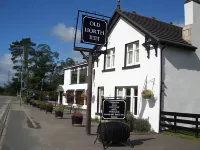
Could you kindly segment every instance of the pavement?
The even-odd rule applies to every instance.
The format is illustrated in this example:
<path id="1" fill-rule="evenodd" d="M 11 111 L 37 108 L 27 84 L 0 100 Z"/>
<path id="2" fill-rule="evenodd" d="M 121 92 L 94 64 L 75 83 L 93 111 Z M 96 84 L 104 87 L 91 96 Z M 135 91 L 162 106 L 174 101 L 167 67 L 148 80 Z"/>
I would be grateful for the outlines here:
<path id="1" fill-rule="evenodd" d="M 103 149 L 102 145 L 98 141 L 95 145 L 94 142 L 96 138 L 96 134 L 97 124 L 92 122 L 92 135 L 86 135 L 85 119 L 82 127 L 76 126 L 72 126 L 71 121 L 71 114 L 65 112 L 63 119 L 55 118 L 54 114 L 47 113 L 31 106 L 23 104 L 23 107 L 16 103 L 11 105 L 11 110 L 9 114 L 8 122 L 5 135 L 3 142 L 2 150 L 81 150 L 99 150 Z M 200 143 L 198 142 L 186 140 L 166 135 L 158 134 L 148 134 L 142 135 L 138 134 L 132 134 L 130 138 L 132 143 L 134 146 L 133 148 L 127 147 L 119 147 L 115 146 L 109 147 L 106 149 L 115 150 L 129 149 L 142 150 L 189 150 L 187 149 L 196 150 L 200 150 Z M 30 122 L 35 121 L 36 127 Z"/>

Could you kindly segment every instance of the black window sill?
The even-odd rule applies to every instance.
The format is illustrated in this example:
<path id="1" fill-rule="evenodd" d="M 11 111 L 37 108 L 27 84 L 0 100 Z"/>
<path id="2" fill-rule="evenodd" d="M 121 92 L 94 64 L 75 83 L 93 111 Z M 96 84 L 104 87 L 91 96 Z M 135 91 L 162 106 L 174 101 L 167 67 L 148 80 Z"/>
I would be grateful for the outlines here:
<path id="1" fill-rule="evenodd" d="M 100 116 L 101 116 L 102 113 L 100 113 L 96 112 L 95 115 Z"/>
<path id="2" fill-rule="evenodd" d="M 140 64 L 136 65 L 135 65 L 122 67 L 122 71 L 123 70 L 131 69 L 140 68 Z"/>
<path id="3" fill-rule="evenodd" d="M 110 72 L 115 71 L 115 68 L 111 68 L 113 69 L 107 69 L 101 71 L 103 72 Z"/>

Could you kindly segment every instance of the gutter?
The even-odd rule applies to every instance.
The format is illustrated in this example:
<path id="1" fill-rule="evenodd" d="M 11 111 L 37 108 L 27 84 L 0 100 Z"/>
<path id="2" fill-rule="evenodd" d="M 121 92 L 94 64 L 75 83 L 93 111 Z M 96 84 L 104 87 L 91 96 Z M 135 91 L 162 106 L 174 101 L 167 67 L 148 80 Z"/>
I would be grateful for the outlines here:
<path id="1" fill-rule="evenodd" d="M 163 91 L 162 88 L 164 83 L 163 80 L 163 66 L 162 68 L 163 64 L 163 51 L 166 47 L 168 45 L 165 44 L 162 48 L 161 46 L 160 55 L 160 106 L 159 121 L 159 133 L 161 131 L 160 124 L 161 115 L 161 111 L 162 103 L 161 104 L 162 100 L 162 95 Z"/>

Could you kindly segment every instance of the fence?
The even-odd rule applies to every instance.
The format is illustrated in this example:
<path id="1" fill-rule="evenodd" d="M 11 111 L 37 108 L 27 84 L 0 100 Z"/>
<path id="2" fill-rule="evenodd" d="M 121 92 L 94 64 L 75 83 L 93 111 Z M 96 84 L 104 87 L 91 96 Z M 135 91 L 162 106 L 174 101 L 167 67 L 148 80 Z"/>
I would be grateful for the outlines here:
<path id="1" fill-rule="evenodd" d="M 191 132 L 195 133 L 195 137 L 198 138 L 199 136 L 199 130 L 198 126 L 200 125 L 200 114 L 195 114 L 183 113 L 171 112 L 161 111 L 160 125 L 161 129 L 162 127 L 166 127 L 170 130 L 171 130 L 176 133 L 178 130 Z M 181 125 L 176 125 L 179 123 L 184 124 L 183 126 Z M 186 127 L 187 125 L 191 125 L 191 127 Z M 180 117 L 184 117 L 184 119 L 180 119 Z M 166 117 L 168 116 L 172 118 L 170 118 Z M 194 126 L 196 127 L 192 127 L 192 125 Z"/>

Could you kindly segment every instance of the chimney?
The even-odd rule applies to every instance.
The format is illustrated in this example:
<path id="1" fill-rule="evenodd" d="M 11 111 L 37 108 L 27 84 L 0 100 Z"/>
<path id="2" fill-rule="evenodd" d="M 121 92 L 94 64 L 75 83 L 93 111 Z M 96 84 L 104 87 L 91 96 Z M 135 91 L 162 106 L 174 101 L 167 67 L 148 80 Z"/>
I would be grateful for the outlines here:
<path id="1" fill-rule="evenodd" d="M 194 39 L 198 38 L 193 34 L 199 34 L 199 30 L 198 29 L 200 25 L 200 20 L 199 16 L 200 12 L 200 0 L 186 0 L 184 4 L 184 10 L 185 22 L 185 26 L 183 27 L 183 31 L 182 35 L 183 39 L 190 43 L 192 43 Z"/>
<path id="2" fill-rule="evenodd" d="M 191 35 L 192 31 L 191 32 L 192 25 L 187 25 L 183 27 L 182 36 L 182 38 L 186 41 L 191 44 L 191 40 L 192 38 L 191 37 L 192 33 Z"/>

